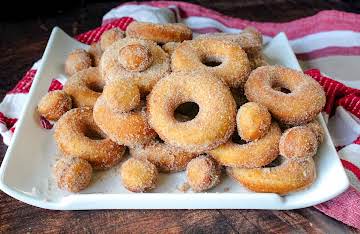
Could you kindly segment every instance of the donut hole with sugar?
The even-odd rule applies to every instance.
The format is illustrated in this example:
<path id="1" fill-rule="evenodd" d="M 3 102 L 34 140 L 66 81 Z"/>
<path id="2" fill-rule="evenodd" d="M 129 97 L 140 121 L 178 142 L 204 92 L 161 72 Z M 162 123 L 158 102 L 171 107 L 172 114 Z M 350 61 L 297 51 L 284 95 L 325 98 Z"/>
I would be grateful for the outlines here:
<path id="1" fill-rule="evenodd" d="M 175 109 L 174 114 L 175 119 L 180 122 L 186 122 L 191 120 L 195 118 L 198 114 L 200 109 L 198 104 L 194 102 L 186 102 L 181 104 Z"/>

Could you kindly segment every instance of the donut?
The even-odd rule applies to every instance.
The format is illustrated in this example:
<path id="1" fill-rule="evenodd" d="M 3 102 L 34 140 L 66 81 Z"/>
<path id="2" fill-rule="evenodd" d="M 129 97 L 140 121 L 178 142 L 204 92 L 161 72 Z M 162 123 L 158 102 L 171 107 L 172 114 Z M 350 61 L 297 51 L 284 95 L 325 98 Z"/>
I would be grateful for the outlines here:
<path id="1" fill-rule="evenodd" d="M 159 81 L 154 87 L 152 91 L 147 98 L 147 108 L 149 124 L 158 134 L 160 138 L 169 144 L 183 149 L 187 151 L 201 153 L 213 149 L 227 141 L 231 135 L 235 127 L 236 105 L 234 100 L 228 87 L 220 80 L 205 72 L 195 71 L 193 72 L 174 72 Z M 174 112 L 178 106 L 187 102 L 191 102 L 196 103 L 199 107 L 199 112 L 191 121 L 182 122 L 175 119 Z"/>
<path id="2" fill-rule="evenodd" d="M 242 32 L 238 33 L 214 33 L 202 34 L 196 37 L 195 39 L 217 39 L 223 41 L 229 41 L 234 43 L 238 45 L 245 51 L 248 56 L 254 56 L 260 53 L 262 49 L 262 35 L 256 28 L 250 27 L 246 27 Z"/>
<path id="3" fill-rule="evenodd" d="M 153 60 L 153 58 L 150 50 L 146 47 L 140 44 L 130 44 L 132 45 L 125 46 L 120 50 L 119 55 L 119 61 L 124 68 L 129 71 L 133 71 L 140 72 L 146 70 L 152 64 Z"/>
<path id="4" fill-rule="evenodd" d="M 162 47 L 162 49 L 170 55 L 172 55 L 172 54 L 175 50 L 181 43 L 177 42 L 169 42 L 165 44 Z"/>
<path id="5" fill-rule="evenodd" d="M 325 107 L 326 98 L 325 93 L 321 86 L 314 80 L 310 77 L 301 72 L 280 66 L 264 66 L 256 69 L 251 73 L 245 85 L 245 95 L 249 101 L 256 102 L 263 105 L 268 108 L 272 116 L 282 123 L 290 125 L 300 125 L 312 121 L 321 111 Z M 279 88 L 289 89 L 290 93 L 283 92 Z"/>
<path id="6" fill-rule="evenodd" d="M 92 63 L 92 61 L 91 57 L 89 53 L 82 49 L 77 49 L 75 50 L 69 54 L 65 62 L 65 73 L 69 76 L 71 76 L 76 73 L 80 71 L 88 68 L 91 67 Z"/>
<path id="7" fill-rule="evenodd" d="M 192 33 L 191 29 L 184 24 L 180 23 L 175 23 L 157 24 L 146 22 L 137 22 L 135 21 L 128 25 L 126 32 L 126 36 L 130 37 L 148 40 L 154 41 L 158 43 L 162 43 L 163 44 L 169 42 L 181 42 L 185 40 L 192 40 Z"/>
<path id="8" fill-rule="evenodd" d="M 304 126 L 298 126 L 286 130 L 281 136 L 279 145 L 280 155 L 290 158 L 312 157 L 316 154 L 318 147 L 318 140 L 315 134 L 311 128 Z"/>
<path id="9" fill-rule="evenodd" d="M 154 164 L 160 172 L 168 173 L 181 171 L 185 170 L 186 166 L 190 160 L 197 156 L 197 154 L 187 152 L 183 150 L 155 140 L 152 141 L 145 145 L 138 145 L 130 149 L 130 156 L 141 159 L 145 159 Z"/>
<path id="10" fill-rule="evenodd" d="M 201 39 L 183 42 L 176 48 L 171 57 L 171 66 L 173 71 L 193 71 L 195 70 L 206 71 L 219 78 L 230 87 L 239 87 L 243 86 L 249 75 L 250 71 L 250 64 L 246 54 L 242 48 L 236 44 L 229 41 L 224 41 L 217 39 L 210 38 L 208 39 Z"/>
<path id="11" fill-rule="evenodd" d="M 274 160 L 278 156 L 279 152 L 279 142 L 281 135 L 280 129 L 274 121 L 271 125 L 269 130 L 266 135 L 256 141 L 251 142 L 244 144 L 240 144 L 236 143 L 231 140 L 215 149 L 208 152 L 218 163 L 225 166 L 234 167 L 238 167 L 249 168 L 265 166 Z"/>
<path id="12" fill-rule="evenodd" d="M 255 192 L 266 193 L 276 193 L 280 195 L 284 195 L 304 189 L 310 186 L 314 181 L 316 177 L 315 163 L 311 157 L 300 160 L 295 160 L 283 159 L 279 166 L 263 168 L 227 168 L 228 175 L 249 189 Z"/>
<path id="13" fill-rule="evenodd" d="M 134 147 L 139 144 L 144 144 L 156 137 L 156 133 L 148 124 L 145 111 L 140 100 L 140 91 L 137 85 L 129 81 L 120 79 L 118 80 L 114 80 L 106 85 L 102 94 L 95 103 L 93 116 L 96 123 L 105 134 L 111 139 L 119 144 L 121 144 Z"/>
<path id="14" fill-rule="evenodd" d="M 121 160 L 125 151 L 125 147 L 117 144 L 105 137 L 103 133 L 95 123 L 93 117 L 92 109 L 88 107 L 82 107 L 80 108 L 72 109 L 63 115 L 56 124 L 54 136 L 55 140 L 60 151 L 66 156 L 72 156 L 81 158 L 88 161 L 92 165 L 94 169 L 105 169 L 113 166 Z"/>
<path id="15" fill-rule="evenodd" d="M 92 60 L 92 65 L 95 67 L 99 66 L 102 54 L 103 54 L 103 52 L 101 48 L 100 43 L 92 43 L 88 51 L 89 54 Z"/>
<path id="16" fill-rule="evenodd" d="M 125 35 L 124 31 L 123 31 L 118 28 L 113 28 L 106 31 L 101 35 L 100 40 L 100 46 L 103 51 L 104 51 L 111 45 L 115 42 L 125 37 Z"/>
<path id="17" fill-rule="evenodd" d="M 49 92 L 44 96 L 43 96 L 38 104 L 37 108 L 40 115 L 49 120 L 53 121 L 57 121 L 61 116 L 72 108 L 72 102 L 71 97 L 67 95 L 64 91 L 60 90 L 59 90 Z"/>
<path id="18" fill-rule="evenodd" d="M 238 133 L 241 138 L 246 141 L 252 141 L 257 140 L 264 136 L 268 131 L 270 127 L 271 123 L 271 116 L 266 107 L 260 104 L 253 102 L 248 102 L 241 106 L 238 111 L 237 116 L 237 127 Z"/>
<path id="19" fill-rule="evenodd" d="M 81 71 L 71 76 L 65 84 L 63 89 L 72 99 L 74 107 L 81 107 L 86 106 L 93 107 L 96 100 L 101 94 L 103 87 L 105 83 L 100 74 L 98 68 L 92 67 Z"/>
<path id="20" fill-rule="evenodd" d="M 143 192 L 148 191 L 154 188 L 156 184 L 158 176 L 158 172 L 155 166 L 151 163 L 149 161 L 136 159 L 137 158 L 131 158 L 122 164 L 120 172 L 121 180 L 124 187 L 130 191 L 135 192 Z"/>
<path id="21" fill-rule="evenodd" d="M 313 121 L 305 125 L 308 127 L 313 131 L 318 141 L 319 146 L 324 140 L 325 135 L 323 127 L 321 126 L 318 120 L 313 120 Z"/>
<path id="22" fill-rule="evenodd" d="M 54 167 L 54 172 L 57 182 L 57 186 L 61 189 L 66 190 L 70 192 L 78 192 L 86 188 L 90 183 L 92 175 L 93 170 L 90 164 L 85 160 L 80 158 L 74 157 L 65 157 L 57 161 Z"/>
<path id="23" fill-rule="evenodd" d="M 259 53 L 249 54 L 248 55 L 247 53 L 250 64 L 251 70 L 253 70 L 259 67 L 268 65 L 270 64 L 266 61 L 262 52 L 257 52 Z"/>
<path id="24" fill-rule="evenodd" d="M 168 54 L 164 51 L 156 43 L 149 41 L 137 39 L 125 38 L 114 43 L 104 52 L 100 62 L 100 69 L 102 76 L 108 81 L 115 79 L 123 79 L 130 80 L 139 86 L 142 93 L 149 93 L 156 82 L 170 71 L 170 62 Z M 137 49 L 133 50 L 131 48 L 141 48 L 140 56 Z M 139 68 L 134 70 L 127 70 L 132 67 Z"/>
<path id="25" fill-rule="evenodd" d="M 188 164 L 186 168 L 186 172 L 187 182 L 193 191 L 197 192 L 201 192 L 212 188 L 217 185 L 220 181 L 221 171 L 221 167 L 210 157 L 206 155 L 202 155 L 198 157 L 191 160 Z"/>

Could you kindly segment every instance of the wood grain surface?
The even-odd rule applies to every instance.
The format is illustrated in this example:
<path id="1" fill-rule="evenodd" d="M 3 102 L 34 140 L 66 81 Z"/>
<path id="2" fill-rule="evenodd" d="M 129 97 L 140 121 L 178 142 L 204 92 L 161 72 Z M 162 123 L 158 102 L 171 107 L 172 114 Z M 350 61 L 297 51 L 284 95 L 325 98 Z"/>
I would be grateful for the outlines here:
<path id="1" fill-rule="evenodd" d="M 309 208 L 289 211 L 226 210 L 150 210 L 146 211 L 136 210 L 70 211 L 53 211 L 37 208 L 18 201 L 0 191 L 0 233 L 65 233 L 69 232 L 100 233 L 118 232 L 123 233 L 176 233 L 180 232 L 193 233 L 261 233 L 265 232 L 276 233 L 286 233 L 290 232 L 303 233 L 355 233 L 357 230 L 330 218 L 313 208 Z M 32 63 L 40 58 L 43 52 L 52 28 L 55 26 L 59 26 L 71 35 L 86 31 L 99 25 L 102 17 L 105 13 L 121 2 L 105 2 L 101 3 L 80 1 L 82 6 L 42 16 L 32 16 L 19 20 L 8 19 L 0 22 L 0 99 L 4 97 L 5 93 L 15 85 L 26 71 L 31 67 Z M 347 11 L 359 11 L 359 4 L 355 1 L 334 1 L 256 0 L 250 1 L 222 0 L 216 1 L 206 0 L 192 1 L 193 2 L 218 11 L 228 15 L 258 21 L 267 21 L 282 22 L 312 15 L 323 9 L 335 9 Z M 2 161 L 7 147 L 0 143 L 0 161 Z"/>

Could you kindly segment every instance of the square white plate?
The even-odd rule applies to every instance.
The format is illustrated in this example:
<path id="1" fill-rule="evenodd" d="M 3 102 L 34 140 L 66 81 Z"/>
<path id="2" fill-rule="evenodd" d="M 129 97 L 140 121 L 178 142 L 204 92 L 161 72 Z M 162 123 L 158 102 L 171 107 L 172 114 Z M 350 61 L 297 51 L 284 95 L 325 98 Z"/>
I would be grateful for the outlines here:
<path id="1" fill-rule="evenodd" d="M 51 171 L 51 167 L 55 161 L 57 156 L 55 143 L 52 135 L 54 131 L 43 129 L 39 124 L 39 118 L 36 108 L 38 101 L 47 91 L 52 78 L 64 75 L 63 64 L 68 53 L 77 48 L 88 48 L 67 35 L 60 28 L 54 28 L 42 59 L 42 63 L 36 74 L 29 96 L 16 130 L 0 169 L 0 189 L 9 195 L 19 200 L 32 205 L 48 209 L 67 210 L 94 209 L 291 209 L 311 206 L 328 200 L 342 193 L 349 185 L 347 177 L 341 164 L 326 127 L 322 115 L 318 117 L 325 130 L 325 139 L 315 158 L 318 176 L 315 182 L 309 189 L 284 196 L 268 193 L 254 193 L 247 190 L 239 184 L 228 177 L 224 176 L 221 184 L 206 193 L 180 192 L 178 188 L 185 182 L 184 172 L 167 175 L 161 175 L 158 187 L 153 192 L 140 194 L 131 193 L 122 187 L 117 171 L 119 166 L 104 172 L 97 172 L 94 176 L 93 181 L 89 187 L 80 193 L 72 194 L 59 190 L 56 186 Z M 289 44 L 285 34 L 281 33 L 264 47 L 264 52 L 270 63 L 279 64 L 296 69 L 301 70 L 298 62 Z"/>

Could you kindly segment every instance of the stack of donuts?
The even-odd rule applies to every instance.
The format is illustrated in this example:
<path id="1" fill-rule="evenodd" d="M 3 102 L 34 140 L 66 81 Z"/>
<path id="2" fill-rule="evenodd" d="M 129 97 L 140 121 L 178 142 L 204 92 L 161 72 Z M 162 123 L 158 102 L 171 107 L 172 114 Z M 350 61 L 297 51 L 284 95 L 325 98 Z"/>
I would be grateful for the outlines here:
<path id="1" fill-rule="evenodd" d="M 309 187 L 317 177 L 313 158 L 324 137 L 324 132 L 316 117 L 325 106 L 325 92 L 318 83 L 304 73 L 280 66 L 269 66 L 262 56 L 262 34 L 254 28 L 247 28 L 238 34 L 218 33 L 200 35 L 193 39 L 192 31 L 183 24 L 160 24 L 132 22 L 124 32 L 117 28 L 110 29 L 102 34 L 99 42 L 93 44 L 88 51 L 80 49 L 71 52 L 65 62 L 65 73 L 69 76 L 63 90 L 50 92 L 42 98 L 38 106 L 38 111 L 43 117 L 56 122 L 54 135 L 61 157 L 53 167 L 59 188 L 77 193 L 91 183 L 93 170 L 106 170 L 123 161 L 120 167 L 119 176 L 124 187 L 133 192 L 149 191 L 159 185 L 158 173 L 174 173 L 186 170 L 187 185 L 195 192 L 201 192 L 212 188 L 221 182 L 222 174 L 227 174 L 250 190 L 257 192 L 275 193 L 283 195 Z M 124 157 L 127 146 L 130 157 Z"/>

